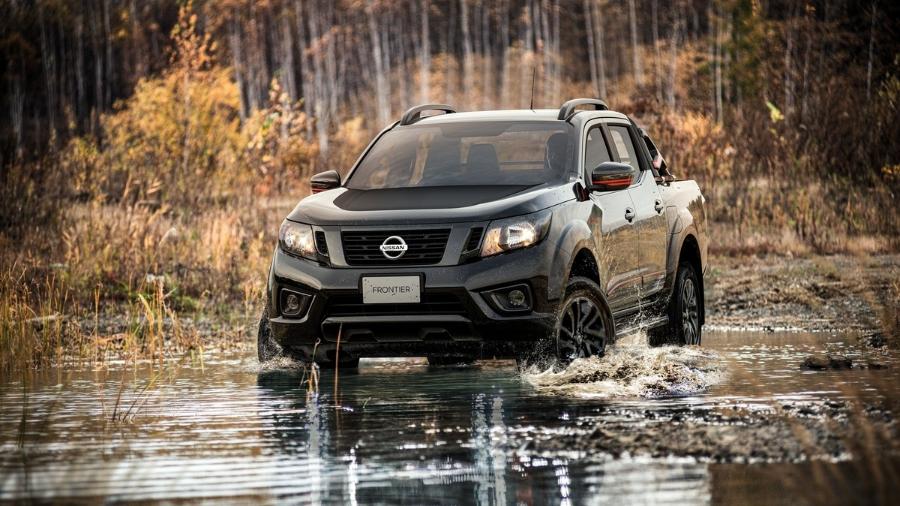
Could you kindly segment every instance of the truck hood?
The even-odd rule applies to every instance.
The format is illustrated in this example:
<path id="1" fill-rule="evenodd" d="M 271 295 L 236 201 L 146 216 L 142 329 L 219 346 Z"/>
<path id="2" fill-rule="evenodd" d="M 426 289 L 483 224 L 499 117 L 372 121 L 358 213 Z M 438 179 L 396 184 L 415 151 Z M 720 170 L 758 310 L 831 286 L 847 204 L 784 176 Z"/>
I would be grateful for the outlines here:
<path id="1" fill-rule="evenodd" d="M 402 225 L 484 221 L 535 212 L 575 198 L 571 183 L 551 183 L 535 186 L 450 186 L 362 190 L 338 188 L 310 196 L 300 201 L 288 216 L 288 220 L 322 226 L 335 225 L 346 225 L 350 226 L 395 224 Z"/>

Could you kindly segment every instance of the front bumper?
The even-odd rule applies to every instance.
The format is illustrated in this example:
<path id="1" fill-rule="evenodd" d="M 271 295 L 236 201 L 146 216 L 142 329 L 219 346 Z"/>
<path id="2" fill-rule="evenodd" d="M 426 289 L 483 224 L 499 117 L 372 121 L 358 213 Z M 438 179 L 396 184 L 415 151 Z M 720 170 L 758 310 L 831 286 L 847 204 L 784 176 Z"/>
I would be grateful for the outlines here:
<path id="1" fill-rule="evenodd" d="M 420 356 L 435 353 L 460 353 L 482 358 L 514 356 L 519 350 L 531 349 L 533 343 L 550 335 L 555 323 L 556 301 L 548 299 L 547 274 L 552 247 L 545 241 L 533 247 L 457 265 L 407 267 L 337 268 L 290 256 L 277 249 L 274 256 L 268 286 L 270 324 L 275 341 L 291 353 L 309 358 L 315 348 L 317 358 L 333 356 L 340 332 L 340 352 L 360 356 Z M 362 305 L 359 285 L 362 276 L 372 274 L 423 275 L 422 303 L 397 305 Z M 494 308 L 483 294 L 487 290 L 524 282 L 530 289 L 532 305 L 531 312 L 516 315 L 504 314 Z M 279 294 L 283 288 L 313 295 L 308 310 L 302 318 L 289 318 L 279 314 Z"/>

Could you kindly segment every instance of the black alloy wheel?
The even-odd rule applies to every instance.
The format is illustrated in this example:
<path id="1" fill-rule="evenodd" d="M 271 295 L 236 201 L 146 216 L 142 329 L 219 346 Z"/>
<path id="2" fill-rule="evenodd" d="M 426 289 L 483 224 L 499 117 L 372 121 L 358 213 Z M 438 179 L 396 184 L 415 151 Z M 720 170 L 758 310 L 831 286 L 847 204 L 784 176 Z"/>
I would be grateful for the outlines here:
<path id="1" fill-rule="evenodd" d="M 564 300 L 559 309 L 555 334 L 555 350 L 557 359 L 563 363 L 568 363 L 575 359 L 603 355 L 608 343 L 612 341 L 612 326 L 607 315 L 599 287 L 592 280 L 576 277 L 569 282 Z"/>

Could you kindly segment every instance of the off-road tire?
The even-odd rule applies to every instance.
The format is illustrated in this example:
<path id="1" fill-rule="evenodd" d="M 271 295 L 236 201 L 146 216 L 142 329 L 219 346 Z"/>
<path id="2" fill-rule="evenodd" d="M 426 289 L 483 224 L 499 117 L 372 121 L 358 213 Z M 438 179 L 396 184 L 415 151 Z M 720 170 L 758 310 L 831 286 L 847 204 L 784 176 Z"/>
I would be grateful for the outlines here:
<path id="1" fill-rule="evenodd" d="M 567 284 L 564 296 L 557 310 L 556 321 L 551 343 L 545 353 L 553 354 L 559 364 L 566 364 L 577 358 L 603 355 L 607 347 L 615 341 L 615 328 L 600 288 L 594 281 L 583 277 L 572 277 Z"/>
<path id="2" fill-rule="evenodd" d="M 700 345 L 702 336 L 702 326 L 700 322 L 700 312 L 702 308 L 703 295 L 698 276 L 692 264 L 688 262 L 682 262 L 679 266 L 672 295 L 667 309 L 668 317 L 668 324 L 652 329 L 648 332 L 651 345 L 671 344 L 684 345 Z"/>
<path id="3" fill-rule="evenodd" d="M 283 355 L 283 348 L 276 342 L 272 336 L 271 328 L 269 324 L 268 311 L 268 304 L 263 312 L 259 322 L 258 331 L 258 358 L 259 362 L 266 362 Z"/>

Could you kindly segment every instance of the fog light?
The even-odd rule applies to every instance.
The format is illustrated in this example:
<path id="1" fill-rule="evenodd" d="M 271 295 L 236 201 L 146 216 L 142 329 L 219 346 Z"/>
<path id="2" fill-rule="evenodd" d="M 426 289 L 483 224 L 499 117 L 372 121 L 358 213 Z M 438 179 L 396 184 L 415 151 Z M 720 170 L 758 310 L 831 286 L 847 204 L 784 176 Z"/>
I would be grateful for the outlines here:
<path id="1" fill-rule="evenodd" d="M 485 292 L 485 298 L 494 309 L 502 314 L 508 313 L 515 314 L 520 314 L 532 310 L 532 298 L 529 286 L 525 284 L 515 284 L 517 285 L 503 287 Z"/>
<path id="2" fill-rule="evenodd" d="M 508 299 L 509 304 L 513 307 L 520 308 L 524 306 L 526 301 L 525 295 L 522 291 L 518 289 L 514 289 L 509 292 Z"/>
<path id="3" fill-rule="evenodd" d="M 287 317 L 301 317 L 307 312 L 311 299 L 311 295 L 292 291 L 293 290 L 281 289 L 280 302 L 281 314 Z"/>
<path id="4" fill-rule="evenodd" d="M 295 294 L 291 293 L 286 298 L 285 313 L 295 314 L 299 311 L 300 307 L 300 301 L 299 297 Z"/>

